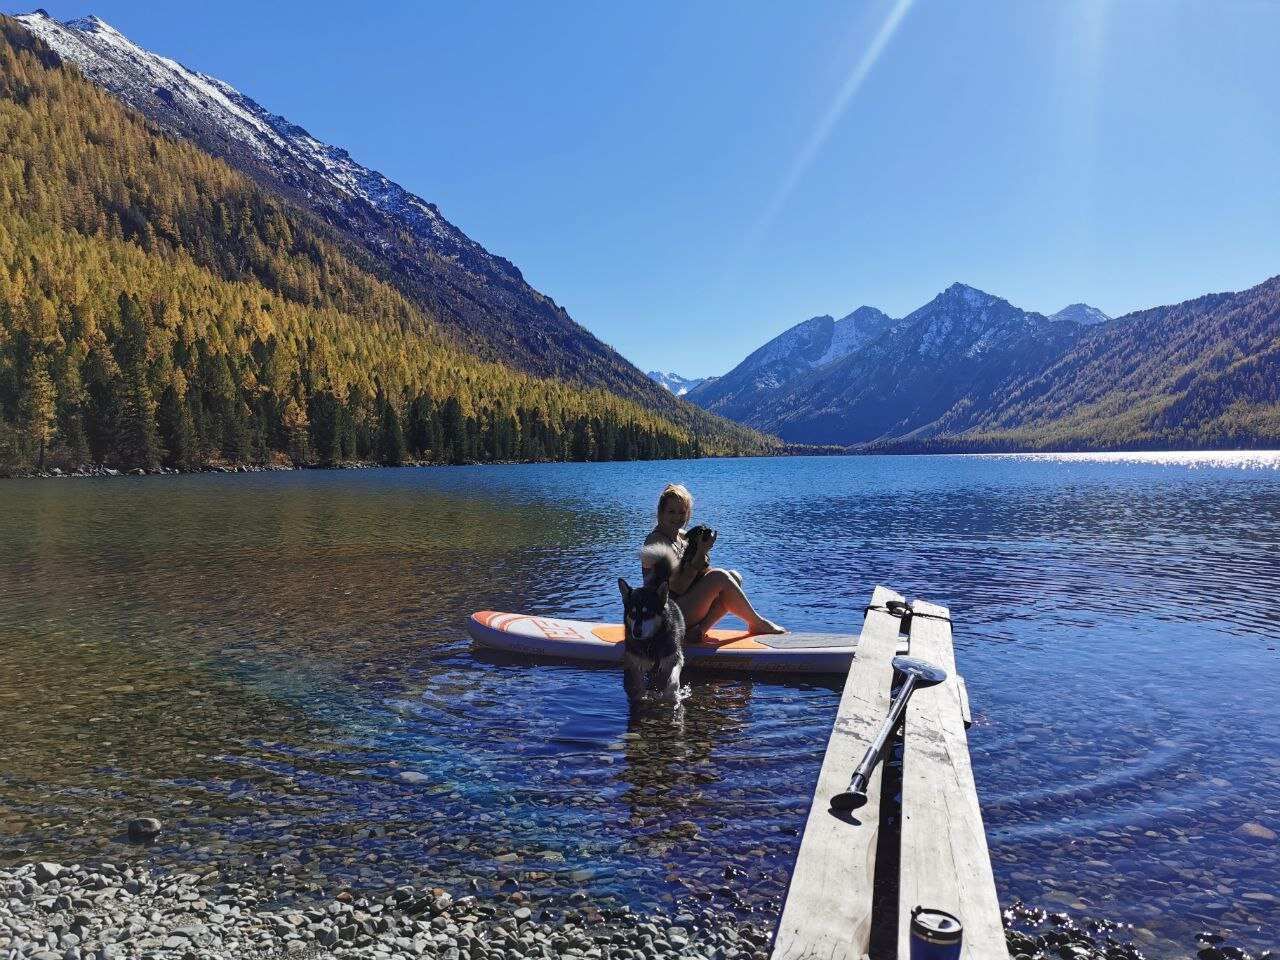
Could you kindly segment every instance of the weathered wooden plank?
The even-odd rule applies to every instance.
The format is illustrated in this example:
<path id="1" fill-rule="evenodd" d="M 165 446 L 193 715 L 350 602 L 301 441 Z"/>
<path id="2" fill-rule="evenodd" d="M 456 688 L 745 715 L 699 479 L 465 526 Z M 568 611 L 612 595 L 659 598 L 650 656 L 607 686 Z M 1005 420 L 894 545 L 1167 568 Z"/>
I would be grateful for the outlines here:
<path id="1" fill-rule="evenodd" d="M 972 726 L 972 717 L 967 687 L 963 676 L 957 675 L 956 679 L 957 683 L 957 691 L 960 701 L 960 707 L 962 719 L 966 729 Z"/>
<path id="2" fill-rule="evenodd" d="M 971 766 L 964 724 L 962 720 L 950 623 L 946 620 L 916 615 L 911 626 L 911 655 L 941 665 L 950 675 L 944 684 L 915 693 L 907 708 L 904 724 L 904 747 L 898 960 L 909 960 L 910 911 L 918 905 L 949 911 L 959 917 L 964 927 L 962 958 L 969 960 L 1008 958 L 988 849 Z M 948 609 L 917 600 L 912 604 L 917 613 L 948 617 Z"/>
<path id="3" fill-rule="evenodd" d="M 880 765 L 868 783 L 869 804 L 851 813 L 838 814 L 829 808 L 830 797 L 846 789 L 850 778 L 888 709 L 892 674 L 891 660 L 897 644 L 899 619 L 873 609 L 866 614 L 858 648 L 847 679 L 817 784 L 772 949 L 773 960 L 861 960 L 867 953 L 871 927 L 872 888 L 880 814 Z M 903 599 L 897 594 L 879 585 L 873 594 L 872 607 L 883 607 L 888 600 Z"/>

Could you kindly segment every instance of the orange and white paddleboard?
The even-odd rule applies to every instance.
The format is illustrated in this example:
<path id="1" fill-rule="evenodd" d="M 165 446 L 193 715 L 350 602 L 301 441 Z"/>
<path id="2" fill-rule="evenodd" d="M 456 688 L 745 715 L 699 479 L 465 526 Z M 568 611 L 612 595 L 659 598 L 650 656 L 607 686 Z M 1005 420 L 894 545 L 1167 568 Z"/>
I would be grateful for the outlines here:
<path id="1" fill-rule="evenodd" d="M 777 635 L 752 635 L 744 630 L 711 630 L 703 642 L 684 646 L 686 662 L 701 667 L 759 672 L 807 674 L 839 674 L 847 672 L 855 652 L 856 639 L 850 636 L 812 633 L 789 633 Z M 515 613 L 482 611 L 472 614 L 468 628 L 472 639 L 482 647 L 510 652 L 597 662 L 622 663 L 624 631 L 623 624 L 597 623 Z"/>

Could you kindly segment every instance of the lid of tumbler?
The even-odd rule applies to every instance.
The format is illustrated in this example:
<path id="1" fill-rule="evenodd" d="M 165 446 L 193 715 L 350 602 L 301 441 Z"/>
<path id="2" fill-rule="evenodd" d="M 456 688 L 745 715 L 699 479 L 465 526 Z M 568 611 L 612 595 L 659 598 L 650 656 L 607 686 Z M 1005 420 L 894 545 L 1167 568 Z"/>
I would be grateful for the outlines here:
<path id="1" fill-rule="evenodd" d="M 962 937 L 963 929 L 959 920 L 953 914 L 940 910 L 918 906 L 912 911 L 911 932 L 912 936 L 920 937 L 931 943 L 948 945 L 959 943 Z"/>

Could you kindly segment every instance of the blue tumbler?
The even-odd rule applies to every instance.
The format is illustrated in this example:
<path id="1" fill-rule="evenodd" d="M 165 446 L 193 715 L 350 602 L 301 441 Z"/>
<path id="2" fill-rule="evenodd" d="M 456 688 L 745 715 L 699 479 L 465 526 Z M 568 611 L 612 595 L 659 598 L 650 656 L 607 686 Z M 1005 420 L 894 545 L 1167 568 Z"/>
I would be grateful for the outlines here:
<path id="1" fill-rule="evenodd" d="M 918 906 L 912 911 L 910 929 L 910 960 L 959 960 L 964 929 L 958 918 L 945 911 Z"/>

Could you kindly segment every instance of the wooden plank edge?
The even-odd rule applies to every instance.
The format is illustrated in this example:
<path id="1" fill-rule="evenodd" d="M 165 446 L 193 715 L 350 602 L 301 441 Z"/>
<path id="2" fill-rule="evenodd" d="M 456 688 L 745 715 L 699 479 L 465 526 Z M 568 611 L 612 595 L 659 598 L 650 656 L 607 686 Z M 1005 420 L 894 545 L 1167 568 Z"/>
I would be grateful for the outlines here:
<path id="1" fill-rule="evenodd" d="M 969 698 L 967 690 L 967 685 L 963 677 L 957 674 L 956 677 L 956 684 L 957 692 L 959 696 L 961 715 L 965 728 L 971 727 L 973 722 L 972 717 Z"/>
<path id="2" fill-rule="evenodd" d="M 932 880 L 924 885 L 936 885 L 943 863 L 949 861 L 956 871 L 958 901 L 925 904 L 960 914 L 966 933 L 962 949 L 963 960 L 1007 960 L 1008 954 L 983 823 L 962 715 L 950 617 L 948 608 L 917 600 L 912 607 L 934 616 L 912 620 L 914 654 L 947 669 L 949 677 L 942 686 L 952 686 L 951 694 L 911 700 L 904 725 L 903 816 L 902 870 L 899 911 L 898 960 L 908 960 L 910 953 L 910 912 L 915 905 L 909 877 L 914 873 Z M 915 789 L 932 800 L 951 789 L 959 792 L 957 808 L 946 804 L 947 830 L 935 828 L 918 851 L 909 850 L 909 838 L 920 836 L 918 817 L 913 818 L 909 807 Z M 945 764 L 953 775 L 949 781 L 917 776 L 921 763 Z M 909 864 L 912 853 L 919 854 L 928 866 L 916 871 Z M 918 740 L 918 749 L 912 750 L 912 739 Z M 962 868 L 969 875 L 960 878 Z M 964 843 L 966 833 L 971 844 Z"/>
<path id="3" fill-rule="evenodd" d="M 849 671 L 819 774 L 770 952 L 772 960 L 863 960 L 870 943 L 872 898 L 880 820 L 881 764 L 877 766 L 868 783 L 868 804 L 849 817 L 837 816 L 829 807 L 830 797 L 845 789 L 857 763 L 888 708 L 892 677 L 891 656 L 896 644 L 898 619 L 881 610 L 866 610 L 858 650 Z M 877 585 L 871 603 L 882 608 L 888 600 L 902 599 L 894 592 Z M 866 891 L 855 890 L 852 883 L 862 876 Z M 865 716 L 851 716 L 856 703 Z M 868 691 L 873 695 L 873 703 L 864 698 Z"/>

